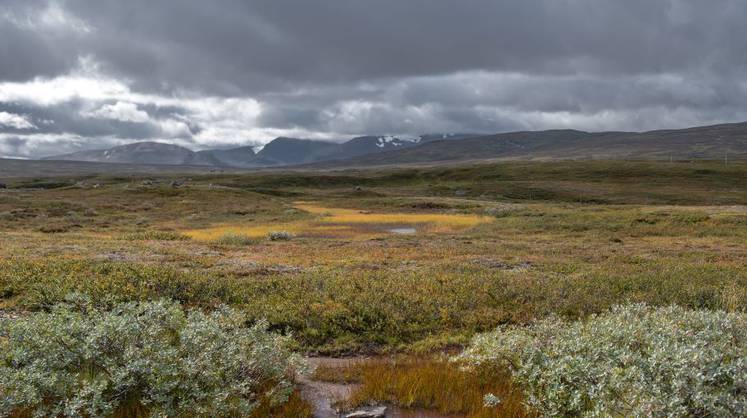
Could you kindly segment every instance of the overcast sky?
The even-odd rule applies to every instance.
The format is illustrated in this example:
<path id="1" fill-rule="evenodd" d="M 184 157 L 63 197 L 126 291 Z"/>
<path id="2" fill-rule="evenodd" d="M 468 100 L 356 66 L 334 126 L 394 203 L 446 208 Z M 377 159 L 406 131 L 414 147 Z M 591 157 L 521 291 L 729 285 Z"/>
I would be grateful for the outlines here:
<path id="1" fill-rule="evenodd" d="M 278 136 L 343 140 L 360 134 L 416 134 L 442 132 L 496 132 L 567 127 L 588 130 L 643 130 L 747 120 L 747 1 L 741 0 L 131 0 L 0 0 L 0 156 L 36 157 L 143 140 L 169 141 L 195 149 L 264 143 Z"/>

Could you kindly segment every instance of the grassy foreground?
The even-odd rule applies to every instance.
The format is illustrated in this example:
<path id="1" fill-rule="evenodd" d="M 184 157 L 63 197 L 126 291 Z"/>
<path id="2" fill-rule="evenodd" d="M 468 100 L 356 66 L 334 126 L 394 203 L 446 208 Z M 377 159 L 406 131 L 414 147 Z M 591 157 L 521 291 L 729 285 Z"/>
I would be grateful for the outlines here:
<path id="1" fill-rule="evenodd" d="M 492 381 L 507 403 L 520 405 L 521 393 L 514 400 L 508 379 L 471 375 L 424 360 L 427 354 L 463 348 L 475 334 L 491 331 L 500 325 L 522 325 L 553 314 L 572 320 L 603 312 L 616 304 L 644 302 L 652 306 L 680 305 L 685 308 L 746 312 L 747 300 L 747 165 L 706 163 L 590 162 L 511 163 L 485 165 L 314 173 L 298 172 L 154 177 L 128 176 L 90 176 L 83 178 L 11 179 L 0 197 L 0 317 L 46 310 L 73 292 L 85 294 L 98 306 L 109 307 L 121 302 L 172 299 L 187 307 L 212 308 L 225 303 L 246 315 L 250 322 L 266 319 L 272 332 L 292 335 L 297 351 L 323 355 L 409 353 L 410 361 L 369 365 L 351 373 L 363 386 L 354 399 L 359 405 L 374 400 L 476 416 L 522 416 L 521 408 L 505 407 L 505 415 L 484 415 L 481 396 Z M 444 407 L 455 394 L 465 394 L 458 412 Z M 295 396 L 287 407 L 308 412 L 308 407 Z M 264 414 L 284 414 L 266 409 Z"/>
<path id="2" fill-rule="evenodd" d="M 292 332 L 304 350 L 332 353 L 398 349 L 429 350 L 464 342 L 473 334 L 507 323 L 522 323 L 554 313 L 573 318 L 602 311 L 617 303 L 634 302 L 736 311 L 747 308 L 746 240 L 747 236 L 747 167 L 681 163 L 515 163 L 483 166 L 375 172 L 310 174 L 294 173 L 194 177 L 177 188 L 170 186 L 171 178 L 89 178 L 44 183 L 46 188 L 30 188 L 42 181 L 18 180 L 0 194 L 1 241 L 0 268 L 0 308 L 36 311 L 54 303 L 72 291 L 85 292 L 101 304 L 166 297 L 201 307 L 225 303 L 244 310 L 253 318 L 267 318 L 273 329 Z M 272 241 L 264 237 L 268 231 L 290 230 L 292 239 Z M 229 226 L 236 229 L 233 239 L 211 231 Z M 414 228 L 417 233 L 404 235 L 388 232 L 397 228 Z M 242 228 L 262 230 L 261 234 L 242 234 Z"/>

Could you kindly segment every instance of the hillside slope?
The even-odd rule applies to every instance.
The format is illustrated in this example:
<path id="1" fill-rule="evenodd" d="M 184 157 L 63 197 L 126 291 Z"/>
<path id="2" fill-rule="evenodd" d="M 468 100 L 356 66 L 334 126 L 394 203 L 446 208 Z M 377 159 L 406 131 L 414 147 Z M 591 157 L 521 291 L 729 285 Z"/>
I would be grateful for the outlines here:
<path id="1" fill-rule="evenodd" d="M 80 161 L 87 162 L 102 162 L 136 164 L 181 165 L 201 165 L 212 166 L 221 165 L 220 161 L 211 155 L 194 152 L 186 148 L 177 145 L 154 142 L 138 142 L 136 143 L 113 147 L 108 149 L 83 151 L 74 153 L 43 158 L 47 160 Z"/>
<path id="2" fill-rule="evenodd" d="M 321 167 L 344 166 L 379 165 L 489 159 L 644 159 L 723 159 L 727 154 L 733 158 L 747 158 L 747 123 L 734 123 L 675 130 L 662 130 L 639 133 L 625 132 L 607 132 L 593 133 L 571 130 L 527 131 L 475 137 L 453 141 L 442 140 L 429 142 L 415 148 L 362 156 L 345 160 L 327 162 L 316 165 Z"/>

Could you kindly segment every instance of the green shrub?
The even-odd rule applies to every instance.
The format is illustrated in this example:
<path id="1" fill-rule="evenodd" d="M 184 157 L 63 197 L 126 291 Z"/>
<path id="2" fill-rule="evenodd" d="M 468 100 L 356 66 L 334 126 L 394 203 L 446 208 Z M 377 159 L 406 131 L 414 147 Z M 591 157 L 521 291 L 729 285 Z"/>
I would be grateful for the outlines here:
<path id="1" fill-rule="evenodd" d="M 619 416 L 680 417 L 703 416 L 726 417 L 747 416 L 747 315 L 712 311 L 687 310 L 679 307 L 653 308 L 640 304 L 612 308 L 610 312 L 590 317 L 587 321 L 567 322 L 552 317 L 527 327 L 506 327 L 475 337 L 473 344 L 458 358 L 479 367 L 509 367 L 515 379 L 526 389 L 528 405 L 543 416 L 583 416 L 596 417 Z M 488 394 L 486 400 L 494 403 L 495 399 Z"/>
<path id="2" fill-rule="evenodd" d="M 268 239 L 272 241 L 287 241 L 292 239 L 293 238 L 293 234 L 289 232 L 285 231 L 274 231 L 268 233 Z"/>
<path id="3" fill-rule="evenodd" d="M 299 358 L 289 350 L 290 339 L 268 332 L 265 321 L 248 327 L 243 316 L 225 307 L 210 313 L 194 310 L 185 310 L 177 303 L 166 301 L 118 304 L 111 310 L 95 309 L 87 299 L 77 296 L 47 311 L 0 323 L 0 417 L 22 412 L 40 416 L 130 416 L 131 411 L 145 411 L 152 416 L 246 416 L 261 403 L 284 403 L 292 391 L 292 374 L 301 364 Z"/>
<path id="4" fill-rule="evenodd" d="M 63 301 L 69 293 L 79 293 L 87 295 L 96 306 L 109 309 L 117 303 L 126 302 L 166 299 L 175 300 L 190 306 L 213 307 L 222 304 L 234 304 L 251 300 L 240 293 L 245 281 L 210 274 L 182 271 L 163 264 L 145 264 L 125 262 L 100 262 L 85 260 L 63 260 L 49 258 L 40 260 L 0 260 L 0 293 L 14 296 L 13 303 L 27 310 L 44 310 Z"/>

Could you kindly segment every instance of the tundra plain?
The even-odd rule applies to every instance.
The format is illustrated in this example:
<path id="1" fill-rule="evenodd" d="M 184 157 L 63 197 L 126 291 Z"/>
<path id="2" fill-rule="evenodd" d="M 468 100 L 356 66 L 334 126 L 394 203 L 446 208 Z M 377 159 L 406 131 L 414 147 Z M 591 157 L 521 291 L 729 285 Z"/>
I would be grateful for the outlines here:
<path id="1" fill-rule="evenodd" d="M 355 382 L 348 406 L 382 403 L 449 416 L 526 416 L 520 390 L 505 373 L 466 373 L 441 358 L 461 351 L 475 334 L 491 331 L 500 325 L 524 325 L 553 314 L 572 321 L 604 312 L 615 305 L 633 303 L 735 312 L 747 311 L 747 164 L 738 162 L 565 162 L 512 162 L 435 167 L 374 169 L 320 172 L 286 171 L 251 173 L 124 174 L 11 178 L 0 192 L 0 315 L 15 317 L 46 310 L 72 293 L 86 294 L 96 305 L 111 306 L 120 302 L 171 299 L 187 307 L 209 310 L 224 304 L 245 314 L 250 321 L 267 320 L 270 330 L 292 336 L 296 351 L 313 358 L 354 358 L 347 362 L 324 362 L 310 378 L 335 384 Z M 310 415 L 311 407 L 295 394 L 290 403 L 257 416 Z M 498 408 L 484 409 L 482 394 L 492 391 L 505 400 Z"/>

